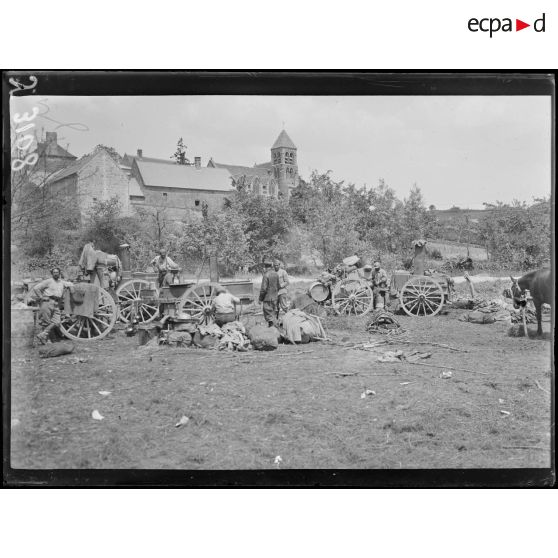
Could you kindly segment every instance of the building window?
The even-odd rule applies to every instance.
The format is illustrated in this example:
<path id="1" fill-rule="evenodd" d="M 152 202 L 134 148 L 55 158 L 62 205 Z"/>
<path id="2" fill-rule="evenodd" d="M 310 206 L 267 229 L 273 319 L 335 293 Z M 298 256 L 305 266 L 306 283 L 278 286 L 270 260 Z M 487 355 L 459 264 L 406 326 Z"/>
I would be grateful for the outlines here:
<path id="1" fill-rule="evenodd" d="M 263 184 L 261 185 L 261 189 L 262 195 L 268 196 L 268 188 L 267 184 Z"/>
<path id="2" fill-rule="evenodd" d="M 200 200 L 195 200 L 194 205 L 195 203 L 195 205 L 197 208 L 200 204 Z"/>
<path id="3" fill-rule="evenodd" d="M 163 198 L 166 202 L 167 198 L 167 194 L 165 191 L 164 193 L 162 193 Z"/>

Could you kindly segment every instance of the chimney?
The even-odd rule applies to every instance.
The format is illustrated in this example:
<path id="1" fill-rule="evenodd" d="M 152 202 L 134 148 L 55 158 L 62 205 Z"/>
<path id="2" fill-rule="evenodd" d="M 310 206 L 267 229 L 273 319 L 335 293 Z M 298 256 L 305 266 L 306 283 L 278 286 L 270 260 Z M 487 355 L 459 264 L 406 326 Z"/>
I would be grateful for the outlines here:
<path id="1" fill-rule="evenodd" d="M 142 149 L 137 149 L 137 157 L 142 158 Z"/>
<path id="2" fill-rule="evenodd" d="M 194 164 L 196 169 L 200 169 L 201 167 L 201 157 L 197 156 L 194 159 Z"/>
<path id="3" fill-rule="evenodd" d="M 57 132 L 46 132 L 46 143 L 52 143 L 57 144 Z"/>

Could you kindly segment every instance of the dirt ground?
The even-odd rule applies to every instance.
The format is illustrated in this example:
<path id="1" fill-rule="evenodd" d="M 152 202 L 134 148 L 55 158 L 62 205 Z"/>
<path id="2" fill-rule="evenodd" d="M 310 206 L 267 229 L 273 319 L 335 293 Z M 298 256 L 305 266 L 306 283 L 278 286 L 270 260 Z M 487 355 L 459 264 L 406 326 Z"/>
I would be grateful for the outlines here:
<path id="1" fill-rule="evenodd" d="M 550 463 L 551 351 L 549 322 L 544 323 L 544 338 L 515 338 L 506 336 L 508 324 L 477 325 L 458 321 L 459 311 L 453 310 L 446 314 L 428 318 L 397 317 L 406 331 L 380 350 L 426 351 L 434 353 L 420 365 L 378 362 L 375 353 L 341 346 L 385 337 L 364 332 L 365 318 L 330 317 L 324 320 L 331 343 L 319 342 L 299 346 L 281 345 L 276 352 L 230 353 L 191 348 L 139 347 L 137 337 L 127 338 L 122 331 L 113 331 L 106 340 L 78 343 L 72 355 L 40 360 L 36 350 L 13 351 L 11 375 L 11 467 L 25 469 L 94 468 L 198 469 L 337 468 L 481 468 L 549 467 Z M 451 378 L 442 378 L 440 365 L 453 368 Z M 184 415 L 190 420 L 180 427 L 175 426 Z M 93 421 L 94 409 L 105 418 Z M 436 346 L 431 342 L 449 345 L 457 350 Z"/>

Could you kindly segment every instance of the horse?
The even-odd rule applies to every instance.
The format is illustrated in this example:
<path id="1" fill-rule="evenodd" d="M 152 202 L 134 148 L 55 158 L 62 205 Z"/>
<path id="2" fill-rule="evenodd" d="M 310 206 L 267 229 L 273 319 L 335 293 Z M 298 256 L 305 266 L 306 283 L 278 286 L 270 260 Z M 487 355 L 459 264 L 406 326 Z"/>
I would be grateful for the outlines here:
<path id="1" fill-rule="evenodd" d="M 525 292 L 527 289 L 532 297 L 536 312 L 537 322 L 537 335 L 542 335 L 542 303 L 552 304 L 553 289 L 551 271 L 547 268 L 537 270 L 529 272 L 518 279 L 510 276 L 512 283 L 511 292 L 514 306 L 516 309 L 526 305 Z"/>

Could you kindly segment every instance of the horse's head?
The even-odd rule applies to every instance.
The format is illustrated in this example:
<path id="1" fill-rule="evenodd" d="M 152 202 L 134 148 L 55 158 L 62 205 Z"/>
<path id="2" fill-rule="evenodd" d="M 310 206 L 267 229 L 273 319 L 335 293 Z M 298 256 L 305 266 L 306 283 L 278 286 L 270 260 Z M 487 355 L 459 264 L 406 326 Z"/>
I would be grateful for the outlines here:
<path id="1" fill-rule="evenodd" d="M 514 308 L 518 309 L 519 308 L 526 305 L 525 296 L 524 290 L 519 286 L 518 280 L 510 276 L 510 278 L 512 281 L 512 285 L 510 290 L 511 294 L 511 297 L 513 301 Z"/>

